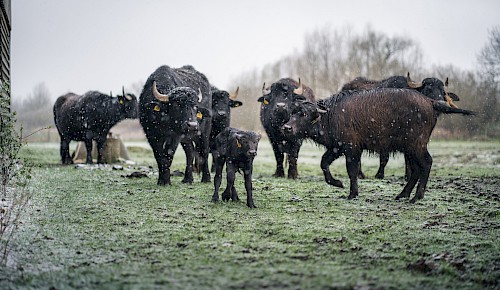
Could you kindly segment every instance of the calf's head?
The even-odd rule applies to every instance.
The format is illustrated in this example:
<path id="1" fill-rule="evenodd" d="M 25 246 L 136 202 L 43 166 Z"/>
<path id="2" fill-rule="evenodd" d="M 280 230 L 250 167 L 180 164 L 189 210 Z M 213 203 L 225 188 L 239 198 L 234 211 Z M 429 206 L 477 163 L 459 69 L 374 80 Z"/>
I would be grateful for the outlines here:
<path id="1" fill-rule="evenodd" d="M 253 132 L 247 132 L 249 131 L 243 132 L 240 131 L 232 133 L 229 139 L 232 144 L 229 144 L 233 155 L 240 156 L 244 156 L 250 158 L 254 158 L 257 154 L 258 145 L 261 135 Z"/>
<path id="2" fill-rule="evenodd" d="M 235 108 L 243 105 L 242 101 L 235 100 L 237 96 L 239 91 L 239 86 L 234 93 L 230 95 L 227 91 L 221 90 L 217 90 L 213 91 L 212 96 L 212 116 L 214 124 L 219 124 L 229 126 L 230 118 L 231 108 Z"/>

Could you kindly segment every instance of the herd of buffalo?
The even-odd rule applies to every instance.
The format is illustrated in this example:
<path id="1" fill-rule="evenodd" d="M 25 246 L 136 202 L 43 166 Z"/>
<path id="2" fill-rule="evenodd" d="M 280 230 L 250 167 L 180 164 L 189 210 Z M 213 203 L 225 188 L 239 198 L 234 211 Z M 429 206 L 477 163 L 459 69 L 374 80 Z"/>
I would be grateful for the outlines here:
<path id="1" fill-rule="evenodd" d="M 321 160 L 321 167 L 327 184 L 343 188 L 342 182 L 332 176 L 328 166 L 340 156 L 345 156 L 350 185 L 349 199 L 358 196 L 357 179 L 364 177 L 361 167 L 361 155 L 364 150 L 378 153 L 380 157 L 380 166 L 375 178 L 382 178 L 390 153 L 399 152 L 404 154 L 406 166 L 406 184 L 396 199 L 408 198 L 418 181 L 416 193 L 410 202 L 423 198 L 433 160 L 426 147 L 440 113 L 471 115 L 475 112 L 457 108 L 453 101 L 459 101 L 458 95 L 447 91 L 448 79 L 444 83 L 436 78 L 427 78 L 420 82 L 412 81 L 409 72 L 407 76 L 393 76 L 379 82 L 360 77 L 344 85 L 340 92 L 325 99 L 317 100 L 312 89 L 290 78 L 283 78 L 268 86 L 264 83 L 261 96 L 255 99 L 261 103 L 260 119 L 272 146 L 277 163 L 274 177 L 284 177 L 284 157 L 286 152 L 288 163 L 288 178 L 296 179 L 298 175 L 297 160 L 302 142 L 307 138 L 327 148 Z M 170 185 L 170 169 L 176 149 L 180 143 L 186 154 L 186 167 L 182 183 L 193 183 L 193 169 L 201 171 L 201 182 L 210 182 L 209 152 L 212 156 L 215 172 L 213 202 L 218 201 L 223 168 L 226 164 L 227 186 L 222 195 L 223 200 L 239 200 L 234 184 L 236 170 L 243 170 L 248 207 L 255 207 L 252 196 L 252 178 L 253 162 L 261 135 L 250 131 L 244 131 L 229 127 L 231 108 L 242 106 L 242 102 L 236 100 L 238 89 L 232 94 L 212 86 L 204 74 L 189 65 L 174 69 L 165 65 L 160 67 L 149 76 L 139 98 L 124 91 L 115 98 L 92 90 L 81 96 L 71 93 L 59 97 L 54 104 L 54 120 L 60 136 L 60 156 L 63 164 L 72 164 L 72 159 L 69 152 L 69 141 L 84 141 L 87 149 L 87 163 L 92 163 L 92 141 L 96 141 L 98 154 L 97 163 L 103 163 L 102 152 L 109 129 L 125 118 L 138 118 L 154 154 L 159 172 L 158 185 Z"/>

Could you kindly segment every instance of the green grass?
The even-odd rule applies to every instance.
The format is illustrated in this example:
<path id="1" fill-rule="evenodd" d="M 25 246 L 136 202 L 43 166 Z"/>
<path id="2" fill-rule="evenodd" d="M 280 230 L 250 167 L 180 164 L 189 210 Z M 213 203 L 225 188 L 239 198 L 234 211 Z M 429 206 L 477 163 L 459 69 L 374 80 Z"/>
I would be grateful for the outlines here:
<path id="1" fill-rule="evenodd" d="M 324 150 L 309 143 L 305 144 L 299 158 L 299 180 L 271 178 L 276 164 L 267 140 L 262 140 L 254 169 L 254 199 L 257 209 L 246 208 L 242 175 L 237 175 L 236 184 L 242 202 L 210 203 L 213 184 L 201 184 L 198 176 L 192 185 L 182 184 L 179 176 L 172 177 L 172 186 L 160 187 L 156 185 L 157 172 L 153 173 L 149 166 L 156 167 L 149 145 L 138 142 L 128 144 L 130 156 L 140 164 L 115 171 L 110 166 L 81 169 L 59 165 L 58 144 L 30 144 L 23 149 L 23 155 L 29 157 L 35 165 L 31 186 L 35 192 L 32 205 L 16 238 L 8 267 L 0 270 L 0 288 L 4 289 L 71 289 L 261 289 L 266 288 L 277 289 L 491 289 L 500 287 L 500 195 L 500 142 L 431 142 L 430 151 L 434 158 L 434 164 L 425 198 L 414 205 L 393 199 L 403 187 L 403 159 L 400 155 L 392 156 L 387 168 L 385 180 L 372 179 L 378 167 L 378 157 L 363 156 L 363 169 L 370 178 L 359 182 L 360 196 L 354 200 L 347 200 L 348 190 L 329 186 L 324 182 L 318 163 Z M 348 186 L 344 159 L 338 159 L 332 166 L 332 172 Z M 184 170 L 183 152 L 179 148 L 172 170 Z M 134 171 L 150 172 L 147 178 L 133 179 L 123 177 Z"/>

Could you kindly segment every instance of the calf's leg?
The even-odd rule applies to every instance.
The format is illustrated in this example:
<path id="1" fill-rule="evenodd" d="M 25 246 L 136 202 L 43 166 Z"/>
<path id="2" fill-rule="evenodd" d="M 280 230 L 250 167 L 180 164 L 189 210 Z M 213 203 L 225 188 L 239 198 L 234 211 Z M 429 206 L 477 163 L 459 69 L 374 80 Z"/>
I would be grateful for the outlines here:
<path id="1" fill-rule="evenodd" d="M 222 195 L 223 202 L 224 201 L 229 201 L 232 195 L 232 189 L 234 186 L 236 168 L 235 164 L 230 161 L 226 162 L 226 163 L 227 183 L 226 188 Z"/>
<path id="2" fill-rule="evenodd" d="M 256 208 L 253 201 L 252 182 L 252 180 L 253 162 L 249 162 L 249 164 L 246 164 L 244 169 L 244 173 L 245 187 L 247 194 L 247 201 L 246 203 L 249 208 Z"/>
<path id="3" fill-rule="evenodd" d="M 222 172 L 225 161 L 225 159 L 220 157 L 218 158 L 213 157 L 214 161 L 213 166 L 214 164 L 215 169 L 214 184 L 214 193 L 212 197 L 212 201 L 214 202 L 218 202 L 219 201 L 219 197 L 218 193 L 220 186 L 222 178 Z"/>

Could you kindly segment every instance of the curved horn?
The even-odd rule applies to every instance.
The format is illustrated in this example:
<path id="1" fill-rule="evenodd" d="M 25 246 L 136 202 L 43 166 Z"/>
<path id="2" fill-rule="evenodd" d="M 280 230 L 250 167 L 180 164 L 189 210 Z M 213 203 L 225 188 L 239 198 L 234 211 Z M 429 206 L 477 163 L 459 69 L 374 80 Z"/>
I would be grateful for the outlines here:
<path id="1" fill-rule="evenodd" d="M 422 87 L 422 82 L 418 83 L 411 80 L 410 75 L 410 74 L 408 71 L 407 78 L 407 83 L 410 88 L 414 88 L 414 89 Z"/>
<path id="2" fill-rule="evenodd" d="M 271 92 L 269 88 L 267 89 L 266 90 L 265 83 L 264 81 L 262 88 L 262 94 L 265 95 L 269 94 Z"/>
<path id="3" fill-rule="evenodd" d="M 448 77 L 447 77 L 444 85 L 446 86 L 444 87 L 448 87 L 448 82 L 449 84 L 448 79 Z"/>
<path id="4" fill-rule="evenodd" d="M 112 91 L 110 91 L 110 97 L 112 97 Z"/>
<path id="5" fill-rule="evenodd" d="M 239 86 L 238 86 L 235 92 L 228 97 L 232 100 L 235 100 L 237 98 L 239 91 Z"/>
<path id="6" fill-rule="evenodd" d="M 123 85 L 122 87 L 122 93 L 126 100 L 127 99 L 129 101 L 133 100 L 132 99 L 132 98 L 129 94 L 125 94 L 124 87 Z"/>
<path id="7" fill-rule="evenodd" d="M 203 98 L 203 97 L 200 87 L 199 89 L 198 98 L 198 102 L 201 102 Z"/>
<path id="8" fill-rule="evenodd" d="M 295 90 L 293 92 L 298 95 L 302 95 L 303 93 L 303 86 L 302 86 L 300 78 L 299 79 L 299 84 L 297 89 L 293 89 Z"/>
<path id="9" fill-rule="evenodd" d="M 168 102 L 169 100 L 169 95 L 165 95 L 158 92 L 156 84 L 156 81 L 154 81 L 153 84 L 153 94 L 155 97 L 157 99 L 162 102 Z"/>

